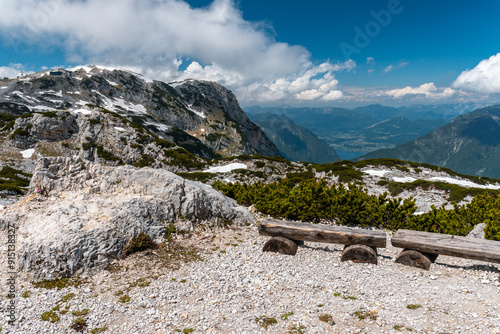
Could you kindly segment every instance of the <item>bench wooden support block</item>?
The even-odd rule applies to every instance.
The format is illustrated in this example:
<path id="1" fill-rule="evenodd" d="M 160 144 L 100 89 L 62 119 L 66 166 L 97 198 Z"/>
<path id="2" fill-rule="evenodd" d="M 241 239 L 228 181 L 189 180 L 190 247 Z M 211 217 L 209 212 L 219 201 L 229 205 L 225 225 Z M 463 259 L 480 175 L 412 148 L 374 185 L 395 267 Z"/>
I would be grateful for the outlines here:
<path id="1" fill-rule="evenodd" d="M 444 255 L 488 262 L 500 263 L 500 242 L 498 241 L 469 238 L 443 234 L 415 231 L 401 229 L 397 231 L 391 239 L 392 246 L 400 248 L 419 251 L 419 252 L 440 255 Z"/>
<path id="2" fill-rule="evenodd" d="M 414 250 L 404 249 L 398 256 L 395 262 L 401 264 L 422 269 L 426 270 L 430 269 L 432 262 L 433 264 L 439 255 L 433 254 L 425 253 Z"/>
<path id="3" fill-rule="evenodd" d="M 356 244 L 354 245 L 349 245 L 345 247 L 341 257 L 341 262 L 348 261 L 352 261 L 356 263 L 365 263 L 378 264 L 377 257 L 377 253 L 376 249 L 365 245 Z"/>
<path id="4" fill-rule="evenodd" d="M 278 236 L 285 237 L 292 240 L 297 240 L 317 242 L 341 244 L 344 245 L 363 244 L 371 247 L 382 248 L 386 248 L 386 233 L 384 232 L 355 228 L 346 227 L 305 223 L 283 221 L 268 219 L 259 224 L 259 235 L 274 237 Z"/>
<path id="5" fill-rule="evenodd" d="M 263 248 L 263 252 L 276 252 L 287 255 L 295 255 L 298 247 L 297 243 L 290 239 L 282 237 L 273 237 L 266 242 Z"/>

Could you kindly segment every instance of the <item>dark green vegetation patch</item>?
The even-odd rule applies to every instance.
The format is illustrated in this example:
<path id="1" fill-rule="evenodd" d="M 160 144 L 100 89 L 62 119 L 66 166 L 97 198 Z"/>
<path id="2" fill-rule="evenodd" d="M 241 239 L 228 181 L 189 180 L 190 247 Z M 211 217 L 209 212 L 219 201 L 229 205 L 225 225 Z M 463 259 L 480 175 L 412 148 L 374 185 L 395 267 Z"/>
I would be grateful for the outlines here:
<path id="1" fill-rule="evenodd" d="M 468 188 L 457 185 L 444 182 L 436 181 L 417 180 L 410 183 L 403 183 L 381 180 L 377 184 L 387 187 L 392 196 L 396 196 L 405 190 L 413 190 L 420 188 L 427 191 L 432 188 L 445 191 L 449 193 L 449 201 L 458 202 L 468 196 L 487 195 L 494 195 L 499 194 L 497 190 L 478 188 Z"/>
<path id="2" fill-rule="evenodd" d="M 14 192 L 17 194 L 23 194 L 26 192 L 29 185 L 32 174 L 26 173 L 16 169 L 6 166 L 0 170 L 0 191 L 9 191 Z"/>
<path id="3" fill-rule="evenodd" d="M 217 174 L 213 173 L 199 172 L 193 172 L 189 173 L 176 173 L 183 178 L 204 183 L 212 179 L 213 178 L 217 177 Z"/>
<path id="4" fill-rule="evenodd" d="M 150 236 L 142 232 L 136 236 L 132 238 L 129 242 L 124 248 L 122 252 L 123 256 L 125 257 L 132 254 L 149 249 L 156 248 L 157 246 L 154 242 L 150 237 Z"/>
<path id="5" fill-rule="evenodd" d="M 462 206 L 455 205 L 453 210 L 447 210 L 443 207 L 437 208 L 433 206 L 430 212 L 420 215 L 414 215 L 417 208 L 413 199 L 390 199 L 386 193 L 379 195 L 369 195 L 366 190 L 359 186 L 352 184 L 345 186 L 341 184 L 329 186 L 326 182 L 313 179 L 304 180 L 295 185 L 288 178 L 284 180 L 269 184 L 258 183 L 251 185 L 239 183 L 228 184 L 218 181 L 214 182 L 213 187 L 245 206 L 255 205 L 257 209 L 263 213 L 276 217 L 310 222 L 333 221 L 342 225 L 384 228 L 389 230 L 406 229 L 448 234 L 465 236 L 479 223 L 486 223 L 485 235 L 487 239 L 500 240 L 500 199 L 498 194 L 479 195 L 469 204 Z"/>

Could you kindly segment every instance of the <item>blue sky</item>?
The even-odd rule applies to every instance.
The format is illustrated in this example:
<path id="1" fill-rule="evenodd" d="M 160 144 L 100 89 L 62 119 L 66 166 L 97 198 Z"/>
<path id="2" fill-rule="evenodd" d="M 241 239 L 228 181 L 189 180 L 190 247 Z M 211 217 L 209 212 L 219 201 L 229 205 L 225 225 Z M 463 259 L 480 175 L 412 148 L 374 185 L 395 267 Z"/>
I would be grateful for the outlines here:
<path id="1" fill-rule="evenodd" d="M 96 0 L 3 0 L 0 15 L 0 76 L 14 76 L 20 71 L 39 71 L 43 69 L 95 63 L 138 71 L 156 79 L 171 81 L 194 77 L 218 82 L 232 89 L 243 105 L 329 105 L 336 106 L 378 103 L 393 105 L 474 101 L 499 101 L 500 85 L 500 2 L 491 0 L 475 3 L 471 1 L 387 0 L 324 1 L 222 0 L 111 0 L 104 2 Z"/>

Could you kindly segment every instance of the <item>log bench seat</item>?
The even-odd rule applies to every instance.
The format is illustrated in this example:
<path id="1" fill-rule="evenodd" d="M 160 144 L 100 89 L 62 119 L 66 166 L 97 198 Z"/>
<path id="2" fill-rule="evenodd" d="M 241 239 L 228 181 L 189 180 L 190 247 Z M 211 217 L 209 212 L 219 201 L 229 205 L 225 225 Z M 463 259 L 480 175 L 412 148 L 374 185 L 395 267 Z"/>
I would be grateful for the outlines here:
<path id="1" fill-rule="evenodd" d="M 298 245 L 306 241 L 341 244 L 345 246 L 342 254 L 341 261 L 352 261 L 360 263 L 370 263 L 377 264 L 377 248 L 386 248 L 386 233 L 383 232 L 354 228 L 284 221 L 271 220 L 264 220 L 259 226 L 259 234 L 265 236 L 273 237 L 264 244 L 263 251 L 279 252 L 283 254 L 292 255 L 296 254 Z"/>
<path id="2" fill-rule="evenodd" d="M 443 234 L 407 230 L 401 229 L 396 232 L 391 240 L 392 246 L 404 249 L 396 259 L 396 263 L 402 264 L 427 270 L 429 270 L 431 265 L 437 259 L 438 255 L 444 255 L 488 262 L 500 263 L 500 242 L 496 241 L 470 238 Z"/>

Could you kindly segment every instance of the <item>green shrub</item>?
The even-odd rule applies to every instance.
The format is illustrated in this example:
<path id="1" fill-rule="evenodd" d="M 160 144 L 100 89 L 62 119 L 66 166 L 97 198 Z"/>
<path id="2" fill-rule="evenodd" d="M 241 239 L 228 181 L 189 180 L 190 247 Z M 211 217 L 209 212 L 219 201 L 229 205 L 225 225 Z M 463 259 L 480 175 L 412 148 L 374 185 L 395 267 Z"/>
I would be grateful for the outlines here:
<path id="1" fill-rule="evenodd" d="M 4 166 L 0 171 L 0 191 L 11 191 L 17 194 L 23 194 L 26 192 L 29 185 L 32 174 L 21 172 L 23 171 L 6 166 Z"/>
<path id="2" fill-rule="evenodd" d="M 32 125 L 30 124 L 24 128 L 19 128 L 14 131 L 10 137 L 12 139 L 16 138 L 17 137 L 26 137 L 30 135 L 29 129 L 32 128 Z"/>
<path id="3" fill-rule="evenodd" d="M 145 167 L 150 166 L 154 163 L 155 159 L 151 156 L 146 154 L 143 154 L 141 158 L 142 159 L 138 161 L 133 165 L 136 167 Z"/>
<path id="4" fill-rule="evenodd" d="M 154 141 L 157 145 L 167 149 L 170 148 L 175 147 L 175 144 L 172 143 L 166 140 L 156 137 L 155 136 Z"/>
<path id="5" fill-rule="evenodd" d="M 104 149 L 102 145 L 95 145 L 95 146 L 97 149 L 97 153 L 98 157 L 105 159 L 103 160 L 112 161 L 121 161 L 120 158 L 119 158 L 110 152 Z"/>
<path id="6" fill-rule="evenodd" d="M 259 211 L 274 216 L 288 219 L 317 222 L 323 219 L 334 220 L 343 225 L 354 225 L 383 227 L 393 229 L 398 228 L 408 220 L 417 209 L 413 200 L 388 199 L 386 194 L 378 196 L 370 195 L 362 188 L 352 184 L 347 187 L 343 185 L 329 187 L 325 181 L 318 181 L 311 179 L 299 182 L 296 186 L 290 187 L 291 181 L 286 180 L 269 184 L 258 183 L 251 185 L 238 183 L 230 184 L 225 184 L 219 181 L 214 182 L 213 187 L 221 191 L 228 196 L 234 198 L 239 203 L 246 206 L 254 204 Z"/>
<path id="7" fill-rule="evenodd" d="M 132 238 L 129 242 L 124 248 L 122 252 L 122 253 L 124 257 L 147 249 L 156 248 L 156 244 L 154 242 L 150 237 L 150 236 L 142 232 L 136 236 Z"/>
<path id="8" fill-rule="evenodd" d="M 193 180 L 193 181 L 206 182 L 213 178 L 217 176 L 218 175 L 214 173 L 198 172 L 193 172 L 189 173 L 178 173 L 176 174 L 186 179 Z"/>
<path id="9" fill-rule="evenodd" d="M 183 148 L 178 148 L 170 150 L 165 149 L 164 152 L 165 156 L 171 158 L 170 161 L 164 161 L 165 164 L 170 165 L 176 165 L 183 166 L 187 168 L 202 168 L 206 165 L 204 162 L 200 162 L 194 155 Z"/>

